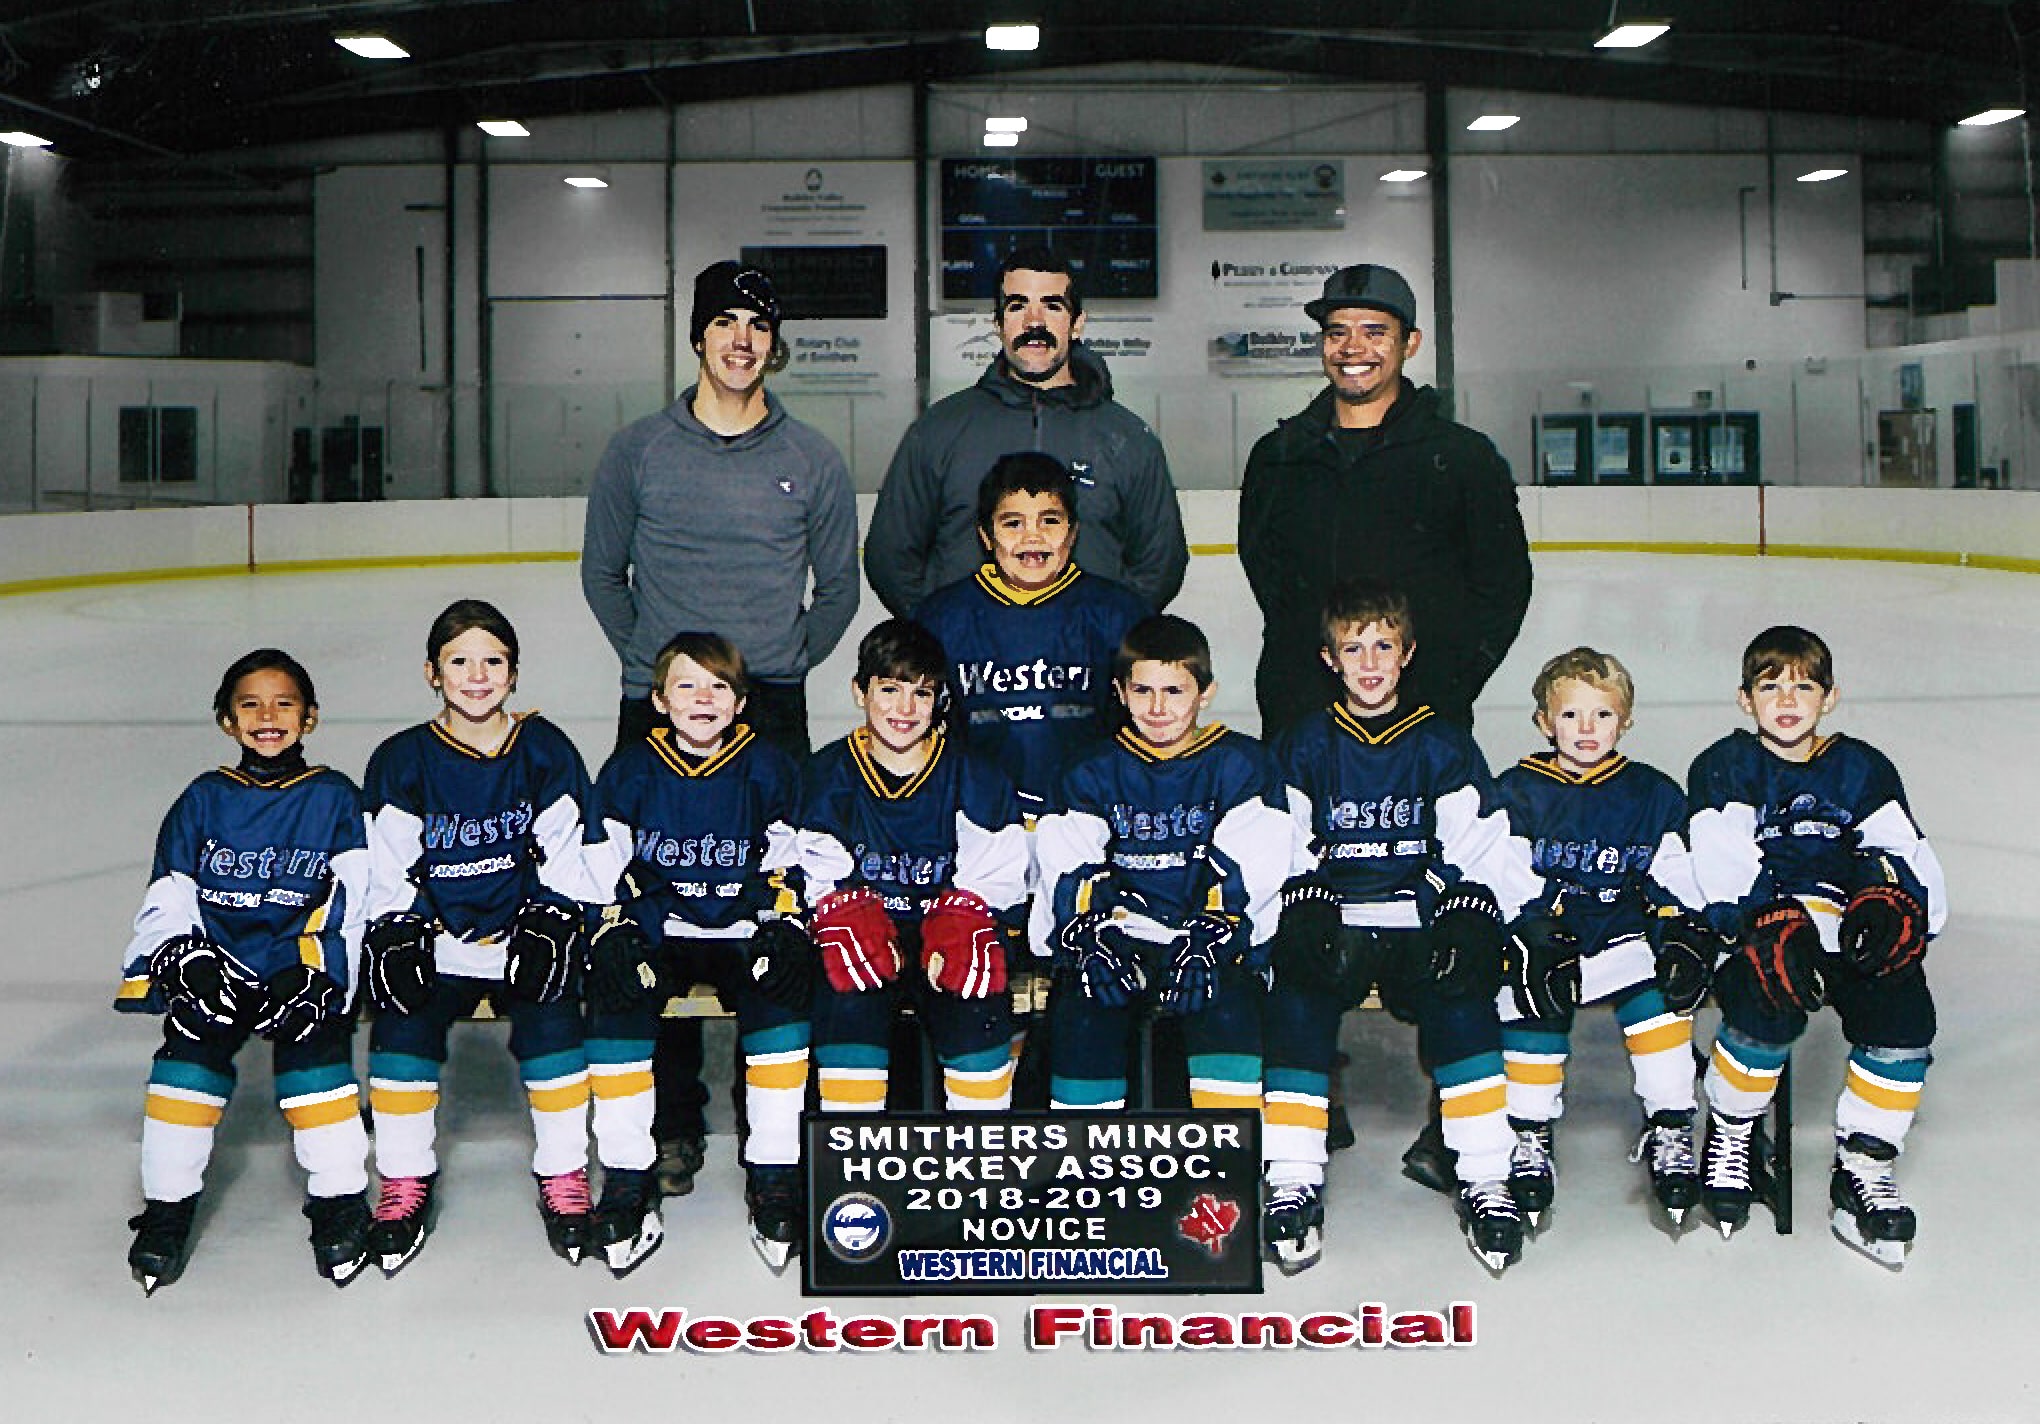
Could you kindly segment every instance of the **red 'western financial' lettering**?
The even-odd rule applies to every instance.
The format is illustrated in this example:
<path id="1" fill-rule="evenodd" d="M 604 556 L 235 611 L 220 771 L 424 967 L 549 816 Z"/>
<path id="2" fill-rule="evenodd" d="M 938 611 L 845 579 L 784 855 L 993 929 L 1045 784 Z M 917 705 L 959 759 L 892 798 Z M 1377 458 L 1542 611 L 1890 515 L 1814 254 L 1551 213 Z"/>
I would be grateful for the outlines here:
<path id="1" fill-rule="evenodd" d="M 633 1308 L 589 1310 L 587 1321 L 596 1345 L 603 1353 L 670 1353 L 680 1348 L 695 1353 L 725 1353 L 737 1350 L 766 1354 L 802 1349 L 812 1352 L 907 1350 L 987 1350 L 997 1348 L 997 1324 L 987 1316 L 858 1316 L 839 1318 L 827 1309 L 812 1310 L 800 1317 L 762 1316 L 741 1321 L 716 1315 L 691 1315 L 684 1309 Z"/>

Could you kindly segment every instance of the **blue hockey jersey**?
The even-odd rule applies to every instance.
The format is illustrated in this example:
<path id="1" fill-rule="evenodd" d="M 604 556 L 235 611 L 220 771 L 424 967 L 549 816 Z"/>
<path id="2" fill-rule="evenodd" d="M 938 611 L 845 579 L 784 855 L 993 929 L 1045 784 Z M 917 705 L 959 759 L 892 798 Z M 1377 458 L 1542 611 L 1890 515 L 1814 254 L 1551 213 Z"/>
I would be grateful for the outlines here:
<path id="1" fill-rule="evenodd" d="M 1513 831 L 1529 841 L 1533 867 L 1547 886 L 1533 907 L 1558 916 L 1578 939 L 1582 954 L 1591 956 L 1619 937 L 1645 935 L 1650 910 L 1679 903 L 1697 909 L 1700 903 L 1685 840 L 1686 796 L 1663 772 L 1615 754 L 1581 775 L 1567 770 L 1552 752 L 1526 757 L 1495 779 Z"/>
<path id="2" fill-rule="evenodd" d="M 793 825 L 797 811 L 798 771 L 791 758 L 740 723 L 733 726 L 720 749 L 704 758 L 691 756 L 669 726 L 655 728 L 647 738 L 618 749 L 600 771 L 595 786 L 596 815 L 607 839 L 589 857 L 596 888 L 611 893 L 624 866 L 634 857 L 665 876 L 665 890 L 631 911 L 648 933 L 748 934 L 760 912 L 769 908 L 789 913 L 798 909 L 774 883 L 777 874 L 797 861 Z"/>
<path id="3" fill-rule="evenodd" d="M 810 905 L 838 888 L 865 887 L 878 893 L 896 922 L 917 926 L 928 901 L 951 887 L 976 893 L 1002 918 L 1012 918 L 1027 894 L 1030 860 L 1027 834 L 1012 784 L 994 765 L 956 745 L 941 728 L 931 733 L 931 754 L 925 765 L 910 778 L 893 777 L 872 759 L 869 728 L 861 727 L 812 756 L 803 772 L 796 840 L 798 861 Z"/>
<path id="4" fill-rule="evenodd" d="M 1110 680 L 1113 660 L 1124 633 L 1149 612 L 1140 598 L 1124 586 L 1070 566 L 1049 586 L 1031 593 L 1013 588 L 989 562 L 973 576 L 933 592 L 917 609 L 914 618 L 938 637 L 951 661 L 950 686 L 970 749 L 993 760 L 1012 780 L 1028 813 L 1038 815 L 1064 767 L 1096 747 L 1110 733 L 1114 703 Z"/>
<path id="5" fill-rule="evenodd" d="M 1053 803 L 1035 828 L 1040 884 L 1029 927 L 1035 954 L 1051 955 L 1055 929 L 1075 915 L 1094 909 L 1125 911 L 1130 932 L 1157 942 L 1179 932 L 1189 916 L 1210 910 L 1241 918 L 1253 947 L 1266 946 L 1279 918 L 1280 891 L 1300 851 L 1300 836 L 1280 777 L 1259 741 L 1214 723 L 1196 731 L 1171 755 L 1162 755 L 1128 729 L 1066 770 Z"/>
<path id="6" fill-rule="evenodd" d="M 439 921 L 436 963 L 441 973 L 497 980 L 504 971 L 504 938 L 521 903 L 534 898 L 600 903 L 605 898 L 590 880 L 585 851 L 594 834 L 587 809 L 592 793 L 581 758 L 566 734 L 536 713 L 520 713 L 494 754 L 483 754 L 458 742 L 434 721 L 392 735 L 371 756 L 363 786 L 370 823 L 371 876 L 368 917 L 410 909 Z"/>
<path id="7" fill-rule="evenodd" d="M 123 1009 L 162 1011 L 161 996 L 152 991 L 147 962 L 159 945 L 182 934 L 204 934 L 256 978 L 265 979 L 300 961 L 322 970 L 352 994 L 370 870 L 360 791 L 346 776 L 316 765 L 277 782 L 261 782 L 236 769 L 222 768 L 202 774 L 181 794 L 164 819 L 157 839 L 152 876 L 123 957 L 123 981 L 116 1004 Z"/>
<path id="8" fill-rule="evenodd" d="M 1887 758 L 1865 742 L 1839 734 L 1818 739 L 1807 762 L 1790 762 L 1767 751 L 1755 733 L 1740 729 L 1707 748 L 1694 761 L 1688 776 L 1689 836 L 1697 885 L 1718 931 L 1736 935 L 1748 910 L 1782 895 L 1802 896 L 1831 907 L 1845 904 L 1853 890 L 1870 880 L 1890 880 L 1907 888 L 1926 907 L 1929 932 L 1938 935 L 1948 915 L 1945 879 L 1938 859 L 1911 815 L 1899 775 Z"/>
<path id="9" fill-rule="evenodd" d="M 1485 760 L 1470 734 L 1436 716 L 1427 705 L 1362 721 L 1340 704 L 1313 715 L 1289 729 L 1276 743 L 1275 757 L 1282 776 L 1302 800 L 1297 812 L 1307 826 L 1318 872 L 1340 897 L 1346 924 L 1405 929 L 1427 923 L 1442 885 L 1463 877 L 1493 891 L 1504 917 L 1512 919 L 1545 888 L 1531 867 L 1529 846 L 1513 829 L 1499 803 Z"/>

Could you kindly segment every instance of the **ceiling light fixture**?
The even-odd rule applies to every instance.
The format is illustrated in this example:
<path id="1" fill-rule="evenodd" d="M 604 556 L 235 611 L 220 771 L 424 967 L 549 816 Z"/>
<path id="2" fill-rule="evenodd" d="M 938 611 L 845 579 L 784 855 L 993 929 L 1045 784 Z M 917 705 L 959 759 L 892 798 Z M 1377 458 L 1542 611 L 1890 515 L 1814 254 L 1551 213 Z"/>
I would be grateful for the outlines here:
<path id="1" fill-rule="evenodd" d="M 529 136 L 529 130 L 520 122 L 513 119 L 477 121 L 477 126 L 490 136 L 504 138 Z"/>
<path id="2" fill-rule="evenodd" d="M 1595 47 L 1612 49 L 1627 48 L 1639 48 L 1649 44 L 1668 32 L 1670 24 L 1658 22 L 1635 22 L 1615 25 L 1595 43 Z"/>
<path id="3" fill-rule="evenodd" d="M 1798 176 L 1796 181 L 1804 183 L 1816 183 L 1830 181 L 1846 175 L 1848 170 L 1841 168 L 1819 168 Z"/>
<path id="4" fill-rule="evenodd" d="M 1008 131 L 986 131 L 982 137 L 982 146 L 995 148 L 1016 147 L 1019 141 L 1019 134 Z"/>
<path id="5" fill-rule="evenodd" d="M 987 48 L 993 50 L 1021 52 L 1037 50 L 1039 46 L 1039 26 L 1032 24 L 992 25 L 985 30 L 984 39 Z"/>
<path id="6" fill-rule="evenodd" d="M 25 131 L 0 132 L 0 142 L 9 146 L 29 149 L 49 147 L 53 141 Z"/>
<path id="7" fill-rule="evenodd" d="M 985 119 L 985 130 L 989 133 L 1007 133 L 1016 134 L 1028 132 L 1028 120 L 1024 117 L 1004 117 L 992 116 Z"/>
<path id="8" fill-rule="evenodd" d="M 335 43 L 360 57 L 370 59 L 404 59 L 410 57 L 409 52 L 384 36 L 373 34 L 335 35 Z"/>
<path id="9" fill-rule="evenodd" d="M 1960 120 L 1958 125 L 1969 127 L 1982 127 L 1995 125 L 2022 116 L 2026 111 L 2022 109 L 1988 109 Z"/>
<path id="10" fill-rule="evenodd" d="M 1391 183 L 1408 183 L 1420 180 L 1427 176 L 1427 170 L 1403 169 L 1398 169 L 1382 174 L 1379 181 Z"/>
<path id="11" fill-rule="evenodd" d="M 606 179 L 598 176 L 590 175 L 569 175 L 563 180 L 567 185 L 579 189 L 605 189 L 610 186 Z"/>
<path id="12" fill-rule="evenodd" d="M 1481 131 L 1492 132 L 1506 130 L 1516 125 L 1520 120 L 1520 116 L 1501 114 L 1483 114 L 1467 125 L 1468 131 Z"/>

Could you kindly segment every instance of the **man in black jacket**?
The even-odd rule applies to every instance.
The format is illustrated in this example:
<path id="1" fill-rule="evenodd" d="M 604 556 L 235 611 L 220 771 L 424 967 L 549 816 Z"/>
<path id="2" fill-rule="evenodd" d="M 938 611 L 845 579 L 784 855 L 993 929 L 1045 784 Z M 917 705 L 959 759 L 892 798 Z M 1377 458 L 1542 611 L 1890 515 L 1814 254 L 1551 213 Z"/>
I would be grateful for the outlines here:
<path id="1" fill-rule="evenodd" d="M 1105 362 L 1081 343 L 1084 309 L 1067 262 L 1042 248 L 1017 250 L 1002 263 L 993 313 L 1002 348 L 977 383 L 932 405 L 905 434 L 884 479 L 866 538 L 865 574 L 889 611 L 907 617 L 930 592 L 974 574 L 986 557 L 977 535 L 976 506 L 979 484 L 1002 454 L 1031 450 L 1049 453 L 1073 470 L 1080 528 L 1074 559 L 1086 572 L 1125 584 L 1157 611 L 1174 598 L 1183 581 L 1189 556 L 1172 479 L 1160 442 L 1143 420 L 1116 402 Z"/>
<path id="2" fill-rule="evenodd" d="M 1459 725 L 1472 727 L 1472 704 L 1519 632 L 1532 589 L 1527 542 L 1508 466 L 1485 437 L 1450 420 L 1436 389 L 1412 385 L 1402 370 L 1422 345 L 1414 294 L 1401 274 L 1382 266 L 1357 264 L 1334 273 L 1304 310 L 1321 326 L 1321 359 L 1329 385 L 1306 408 L 1257 441 L 1247 463 L 1240 507 L 1239 552 L 1264 620 L 1264 643 L 1255 685 L 1265 733 L 1270 735 L 1334 700 L 1337 685 L 1320 656 L 1320 610 L 1331 585 L 1342 577 L 1363 576 L 1396 586 L 1410 598 L 1418 650 L 1404 681 L 1406 704 L 1426 704 Z"/>

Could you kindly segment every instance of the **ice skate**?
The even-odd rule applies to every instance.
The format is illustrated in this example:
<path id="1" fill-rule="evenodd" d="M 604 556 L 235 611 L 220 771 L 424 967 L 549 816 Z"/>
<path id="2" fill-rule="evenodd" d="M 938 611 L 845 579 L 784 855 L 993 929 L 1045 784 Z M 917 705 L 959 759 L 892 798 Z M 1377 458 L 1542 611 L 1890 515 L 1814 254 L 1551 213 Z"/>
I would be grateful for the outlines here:
<path id="1" fill-rule="evenodd" d="M 587 1169 L 583 1167 L 559 1174 L 538 1177 L 538 1203 L 549 1242 L 555 1253 L 576 1266 L 589 1249 L 591 1238 L 591 1197 Z"/>
<path id="2" fill-rule="evenodd" d="M 1449 1195 L 1457 1192 L 1456 1153 L 1445 1145 L 1441 1124 L 1435 1119 L 1427 1123 L 1402 1156 L 1402 1175 L 1430 1189 Z"/>
<path id="3" fill-rule="evenodd" d="M 373 1213 L 374 1220 L 369 1239 L 370 1251 L 387 1277 L 392 1276 L 417 1254 L 429 1233 L 435 1212 L 434 1189 L 437 1176 L 384 1178 Z"/>
<path id="4" fill-rule="evenodd" d="M 1663 1210 L 1676 1236 L 1688 1211 L 1701 1200 L 1701 1183 L 1694 1153 L 1692 1111 L 1662 1110 L 1649 1116 L 1629 1160 L 1646 1163 L 1656 1204 Z"/>
<path id="5" fill-rule="evenodd" d="M 308 1197 L 301 1211 L 310 1224 L 309 1239 L 319 1274 L 344 1288 L 369 1261 L 372 1218 L 363 1193 L 357 1192 L 332 1197 Z"/>
<path id="6" fill-rule="evenodd" d="M 1893 1165 L 1899 1149 L 1879 1139 L 1857 1132 L 1839 1143 L 1830 1181 L 1831 1227 L 1837 1238 L 1890 1270 L 1902 1270 L 1917 1231 L 1916 1214 L 1900 1193 L 1893 1178 Z"/>
<path id="7" fill-rule="evenodd" d="M 130 1219 L 127 1225 L 136 1233 L 128 1255 L 128 1263 L 135 1279 L 149 1296 L 160 1286 L 174 1283 L 181 1275 L 189 1257 L 193 1223 L 198 1197 L 194 1195 L 177 1202 L 146 1200 L 143 1212 Z"/>
<path id="8" fill-rule="evenodd" d="M 1767 1172 L 1761 1160 L 1761 1146 L 1756 1118 L 1735 1118 L 1711 1111 L 1702 1166 L 1701 1199 L 1726 1240 L 1747 1223 L 1751 1204 L 1764 1190 Z"/>
<path id="9" fill-rule="evenodd" d="M 1550 1208 L 1555 1194 L 1554 1125 L 1550 1122 L 1510 1118 L 1516 1141 L 1511 1156 L 1508 1189 L 1533 1230 L 1541 1227 L 1543 1214 Z"/>
<path id="10" fill-rule="evenodd" d="M 705 1163 L 706 1141 L 700 1133 L 658 1141 L 656 1170 L 658 1187 L 664 1196 L 681 1196 L 692 1192 L 697 1175 Z"/>
<path id="11" fill-rule="evenodd" d="M 1524 1237 L 1523 1217 L 1505 1181 L 1495 1180 L 1461 1185 L 1457 1196 L 1459 1212 L 1469 1247 L 1490 1271 L 1497 1276 L 1520 1258 Z"/>
<path id="12" fill-rule="evenodd" d="M 611 1272 L 620 1278 L 655 1251 L 663 1240 L 663 1224 L 655 1175 L 651 1169 L 604 1168 L 602 1193 L 592 1216 L 592 1235 L 595 1246 L 600 1249 Z"/>
<path id="13" fill-rule="evenodd" d="M 753 1164 L 747 1167 L 746 1198 L 753 1246 L 775 1273 L 784 1269 L 791 1257 L 800 1253 L 806 1226 L 805 1189 L 801 1167 L 795 1164 Z"/>
<path id="14" fill-rule="evenodd" d="M 1269 1185 L 1263 1213 L 1263 1245 L 1269 1256 L 1285 1274 L 1295 1274 L 1316 1263 L 1322 1254 L 1322 1229 L 1324 1217 L 1321 1186 L 1313 1183 L 1287 1182 Z"/>

